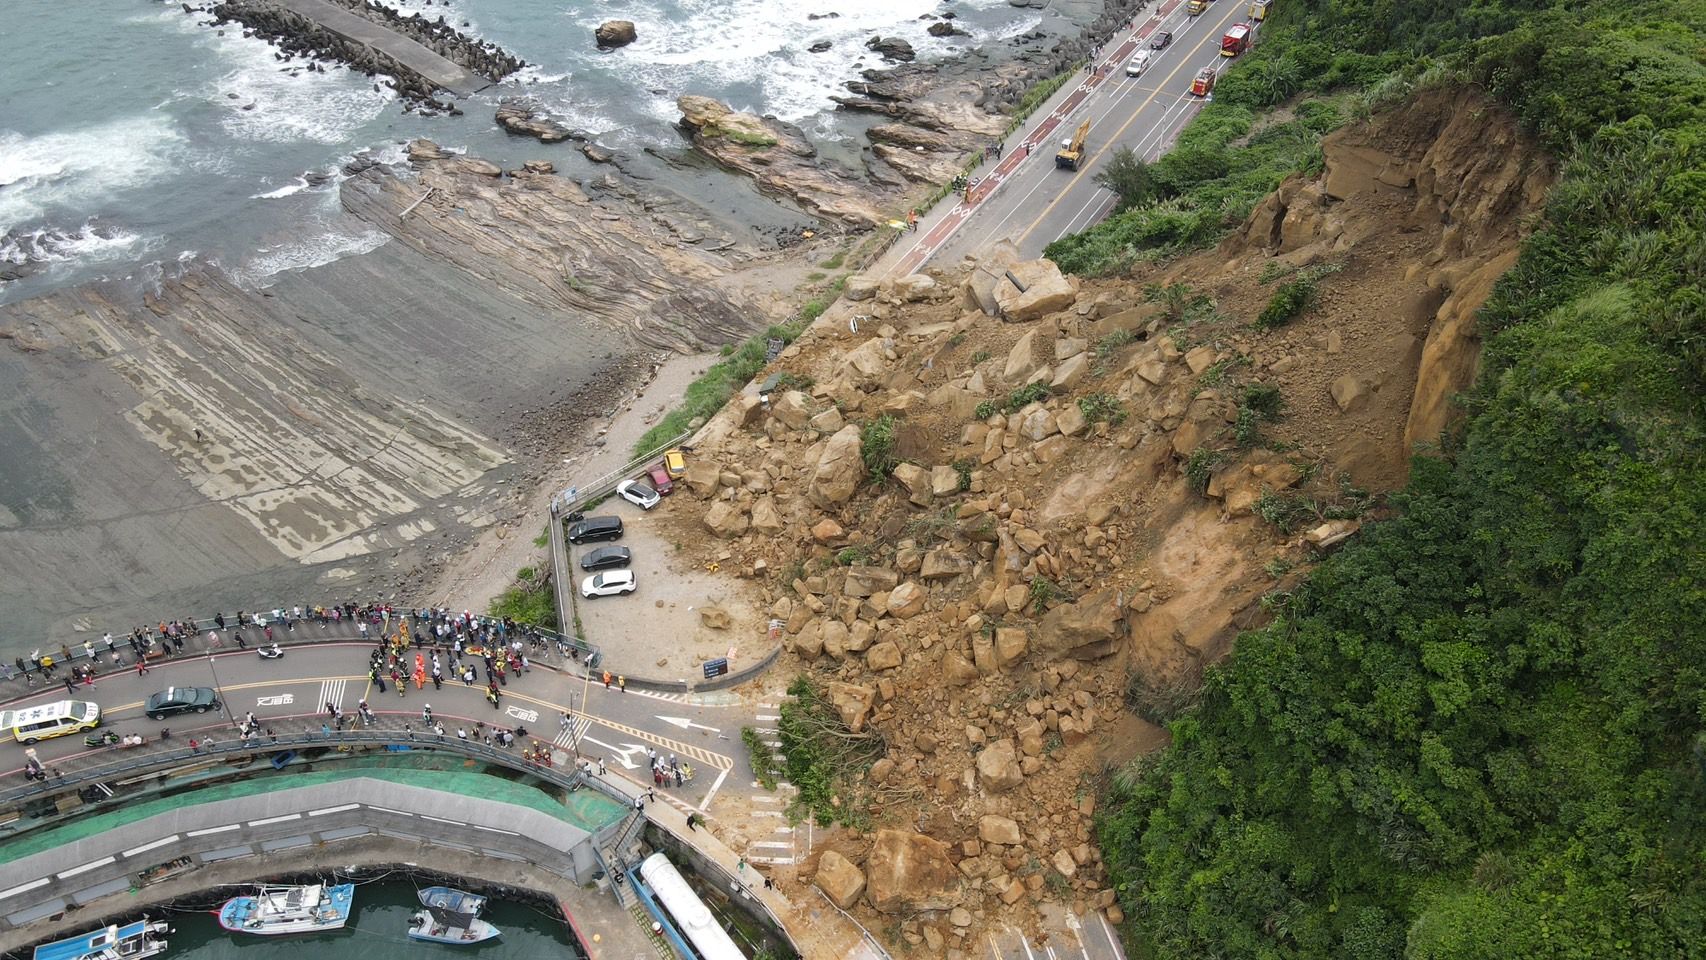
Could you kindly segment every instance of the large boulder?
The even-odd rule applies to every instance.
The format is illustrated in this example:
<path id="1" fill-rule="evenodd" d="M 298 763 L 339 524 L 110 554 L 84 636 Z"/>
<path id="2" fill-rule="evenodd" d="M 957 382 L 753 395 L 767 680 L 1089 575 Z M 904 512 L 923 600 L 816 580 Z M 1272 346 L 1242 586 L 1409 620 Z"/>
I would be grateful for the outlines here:
<path id="1" fill-rule="evenodd" d="M 1068 656 L 1080 659 L 1091 659 L 1113 653 L 1118 640 L 1126 635 L 1126 610 L 1118 587 L 1106 587 L 1080 598 L 1076 602 L 1057 607 L 1047 613 L 1036 630 L 1036 646 L 1038 652 L 1051 657 Z"/>
<path id="2" fill-rule="evenodd" d="M 1003 739 L 990 744 L 977 756 L 976 765 L 979 782 L 985 791 L 992 794 L 1005 793 L 1017 787 L 1023 782 L 1024 776 L 1017 750 L 1011 740 Z"/>
<path id="3" fill-rule="evenodd" d="M 926 274 L 912 274 L 897 279 L 894 286 L 895 295 L 904 302 L 918 302 L 930 299 L 937 293 L 938 285 L 934 278 Z"/>
<path id="4" fill-rule="evenodd" d="M 689 462 L 684 480 L 685 484 L 697 497 L 708 498 L 715 494 L 721 482 L 721 465 L 711 460 L 695 458 Z"/>
<path id="5" fill-rule="evenodd" d="M 569 138 L 571 132 L 569 128 L 547 117 L 540 116 L 538 105 L 526 100 L 514 98 L 504 98 L 496 110 L 495 119 L 498 124 L 511 133 L 532 136 L 546 143 L 562 141 Z"/>
<path id="6" fill-rule="evenodd" d="M 747 531 L 750 524 L 750 517 L 739 504 L 725 500 L 715 502 L 705 513 L 704 522 L 708 530 L 720 539 L 728 539 L 739 536 Z"/>
<path id="7" fill-rule="evenodd" d="M 866 877 L 859 868 L 837 851 L 830 850 L 823 853 L 819 860 L 815 880 L 816 885 L 842 910 L 850 909 L 866 889 Z"/>
<path id="8" fill-rule="evenodd" d="M 1045 259 L 1014 263 L 1004 274 L 1002 280 L 995 286 L 995 297 L 1003 318 L 1011 322 L 1025 322 L 1068 309 L 1074 304 L 1078 292 L 1076 280 L 1065 276 L 1053 262 Z"/>
<path id="9" fill-rule="evenodd" d="M 996 815 L 984 815 L 979 822 L 979 837 L 983 842 L 1010 845 L 1018 845 L 1023 843 L 1023 834 L 1017 822 L 1007 817 Z"/>
<path id="10" fill-rule="evenodd" d="M 887 611 L 890 615 L 900 619 L 910 619 L 922 612 L 927 598 L 925 590 L 916 582 L 908 581 L 895 587 L 888 596 L 886 606 Z"/>
<path id="11" fill-rule="evenodd" d="M 863 463 L 861 457 L 861 430 L 857 424 L 849 424 L 828 439 L 814 468 L 808 494 L 812 502 L 821 508 L 833 508 L 848 501 L 857 487 L 863 472 Z"/>
<path id="12" fill-rule="evenodd" d="M 812 415 L 811 399 L 799 390 L 790 390 L 783 393 L 781 397 L 772 404 L 771 415 L 791 429 L 802 429 L 809 421 Z"/>
<path id="13" fill-rule="evenodd" d="M 700 621 L 703 626 L 715 630 L 728 630 L 732 625 L 732 616 L 726 609 L 715 605 L 708 605 L 699 608 Z"/>
<path id="14" fill-rule="evenodd" d="M 1029 330 L 1011 348 L 1003 370 L 1003 379 L 1011 383 L 1021 381 L 1045 363 L 1037 342 L 1037 330 Z"/>
<path id="15" fill-rule="evenodd" d="M 862 731 L 875 704 L 876 692 L 874 688 L 838 682 L 833 682 L 828 685 L 827 691 L 831 703 L 836 709 L 841 719 L 851 732 L 858 733 Z"/>
<path id="16" fill-rule="evenodd" d="M 767 495 L 760 498 L 754 502 L 751 513 L 751 527 L 755 532 L 767 535 L 772 535 L 783 531 L 786 525 L 773 497 Z"/>
<path id="17" fill-rule="evenodd" d="M 954 578 L 970 572 L 973 568 L 972 561 L 947 544 L 933 548 L 924 555 L 919 576 L 926 580 L 945 580 Z"/>
<path id="18" fill-rule="evenodd" d="M 632 21 L 622 20 L 611 20 L 603 23 L 595 31 L 595 38 L 599 48 L 606 49 L 628 45 L 638 39 L 635 25 Z"/>
<path id="19" fill-rule="evenodd" d="M 953 863 L 947 844 L 924 835 L 904 830 L 884 829 L 878 831 L 866 865 L 866 896 L 872 907 L 884 913 L 908 915 L 926 910 L 949 910 L 963 901 L 962 876 Z"/>
<path id="20" fill-rule="evenodd" d="M 867 41 L 866 47 L 886 59 L 896 61 L 913 61 L 916 57 L 915 50 L 909 42 L 899 37 L 884 37 L 876 36 Z"/>
<path id="21" fill-rule="evenodd" d="M 861 301 L 871 299 L 877 294 L 881 283 L 877 277 L 861 274 L 855 274 L 848 277 L 843 288 L 843 296 L 850 301 Z"/>
<path id="22" fill-rule="evenodd" d="M 895 570 L 883 567 L 855 566 L 847 569 L 843 583 L 843 595 L 849 597 L 862 598 L 889 593 L 899 584 L 899 575 Z"/>

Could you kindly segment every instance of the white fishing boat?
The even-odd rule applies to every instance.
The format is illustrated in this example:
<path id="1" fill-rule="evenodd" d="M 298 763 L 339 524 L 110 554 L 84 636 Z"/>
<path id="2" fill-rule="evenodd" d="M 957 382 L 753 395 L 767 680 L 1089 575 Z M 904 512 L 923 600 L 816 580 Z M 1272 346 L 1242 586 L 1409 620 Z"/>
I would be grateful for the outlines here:
<path id="1" fill-rule="evenodd" d="M 496 927 L 477 916 L 486 904 L 486 898 L 452 888 L 436 886 L 419 891 L 419 899 L 425 909 L 415 913 L 411 919 L 408 934 L 410 938 L 448 944 L 473 944 L 499 937 L 501 932 Z"/>
<path id="2" fill-rule="evenodd" d="M 225 930 L 261 935 L 279 935 L 340 929 L 347 923 L 353 911 L 354 883 L 331 886 L 315 884 L 298 886 L 262 886 L 254 896 L 235 897 L 225 903 L 218 914 L 220 924 Z"/>
<path id="3" fill-rule="evenodd" d="M 172 932 L 165 921 L 150 921 L 145 915 L 142 920 L 123 925 L 110 925 L 100 930 L 79 935 L 37 947 L 34 952 L 34 960 L 139 960 L 162 953 L 169 947 L 165 936 Z"/>

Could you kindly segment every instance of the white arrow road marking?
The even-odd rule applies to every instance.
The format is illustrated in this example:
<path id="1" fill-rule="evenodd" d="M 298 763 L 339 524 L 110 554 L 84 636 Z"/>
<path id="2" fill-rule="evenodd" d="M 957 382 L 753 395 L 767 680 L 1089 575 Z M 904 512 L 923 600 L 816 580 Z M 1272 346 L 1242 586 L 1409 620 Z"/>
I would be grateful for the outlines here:
<path id="1" fill-rule="evenodd" d="M 659 715 L 655 718 L 685 730 L 690 729 L 700 729 L 716 733 L 721 733 L 720 729 L 699 724 L 686 718 L 663 716 Z"/>
<path id="2" fill-rule="evenodd" d="M 615 760 L 625 768 L 631 770 L 640 768 L 640 764 L 634 762 L 629 759 L 629 755 L 635 753 L 643 754 L 646 748 L 642 745 L 626 744 L 620 748 L 588 736 L 584 736 L 580 739 L 586 742 L 594 743 L 612 752 Z"/>

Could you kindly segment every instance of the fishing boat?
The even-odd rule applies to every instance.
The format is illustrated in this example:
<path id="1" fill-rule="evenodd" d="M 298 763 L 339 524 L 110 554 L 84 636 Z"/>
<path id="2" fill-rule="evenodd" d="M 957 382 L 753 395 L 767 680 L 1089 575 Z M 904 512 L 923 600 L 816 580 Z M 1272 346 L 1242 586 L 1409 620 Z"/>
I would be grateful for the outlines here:
<path id="1" fill-rule="evenodd" d="M 477 917 L 486 904 L 486 898 L 463 891 L 441 886 L 435 886 L 419 891 L 419 899 L 425 909 L 415 913 L 411 919 L 408 936 L 413 939 L 450 944 L 474 944 L 498 937 L 501 932 L 491 924 Z"/>
<path id="2" fill-rule="evenodd" d="M 219 923 L 225 930 L 261 935 L 279 935 L 340 929 L 347 923 L 353 911 L 354 883 L 331 886 L 315 884 L 296 886 L 261 886 L 255 896 L 240 896 L 227 901 L 218 912 Z"/>
<path id="3" fill-rule="evenodd" d="M 34 960 L 137 960 L 163 953 L 169 945 L 164 936 L 172 932 L 164 921 L 150 921 L 145 915 L 142 920 L 123 925 L 110 925 L 102 929 L 40 946 L 34 950 Z"/>

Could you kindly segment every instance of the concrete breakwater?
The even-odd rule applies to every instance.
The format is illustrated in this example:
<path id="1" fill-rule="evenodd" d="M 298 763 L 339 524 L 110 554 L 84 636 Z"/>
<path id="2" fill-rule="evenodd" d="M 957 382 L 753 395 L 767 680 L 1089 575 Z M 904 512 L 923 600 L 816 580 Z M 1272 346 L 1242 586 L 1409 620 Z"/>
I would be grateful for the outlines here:
<path id="1" fill-rule="evenodd" d="M 441 16 L 436 22 L 418 16 L 406 17 L 390 8 L 360 0 L 333 3 L 327 0 L 228 0 L 208 9 L 217 24 L 236 22 L 278 47 L 286 59 L 297 56 L 333 59 L 371 76 L 384 73 L 404 99 L 439 111 L 458 112 L 451 105 L 435 99 L 440 90 L 465 96 L 521 69 L 526 63 L 490 43 L 465 36 Z"/>

